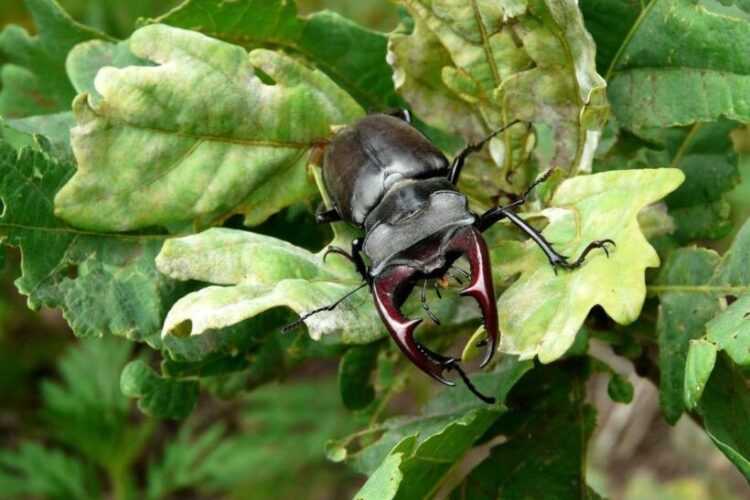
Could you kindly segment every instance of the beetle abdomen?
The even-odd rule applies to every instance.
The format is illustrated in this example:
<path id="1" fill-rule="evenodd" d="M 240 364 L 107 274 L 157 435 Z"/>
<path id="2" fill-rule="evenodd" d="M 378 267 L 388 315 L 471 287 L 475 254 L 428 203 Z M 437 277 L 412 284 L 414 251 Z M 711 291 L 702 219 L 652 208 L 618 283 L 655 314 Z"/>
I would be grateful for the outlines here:
<path id="1" fill-rule="evenodd" d="M 449 160 L 416 129 L 400 119 L 382 114 L 373 114 L 339 132 L 326 149 L 323 174 L 326 187 L 336 209 L 343 220 L 361 226 L 369 214 L 378 204 L 392 186 L 405 179 L 422 179 L 446 175 Z"/>

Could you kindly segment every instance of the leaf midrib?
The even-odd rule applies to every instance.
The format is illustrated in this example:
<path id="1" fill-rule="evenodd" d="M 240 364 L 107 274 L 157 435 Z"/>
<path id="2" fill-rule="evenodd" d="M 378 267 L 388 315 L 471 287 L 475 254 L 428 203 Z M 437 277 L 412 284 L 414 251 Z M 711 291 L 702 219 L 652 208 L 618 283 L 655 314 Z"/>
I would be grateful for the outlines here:
<path id="1" fill-rule="evenodd" d="M 16 223 L 0 222 L 0 233 L 2 229 L 11 229 L 51 233 L 66 234 L 73 236 L 84 236 L 125 240 L 133 240 L 137 241 L 144 240 L 164 240 L 183 236 L 187 236 L 191 233 L 179 234 L 130 234 L 90 231 L 82 230 L 70 227 L 59 227 L 37 226 Z"/>
<path id="2" fill-rule="evenodd" d="M 638 17 L 632 26 L 612 59 L 605 75 L 605 80 L 609 82 L 620 59 L 625 50 L 640 27 L 642 23 L 648 15 L 658 0 L 651 0 L 641 11 Z"/>

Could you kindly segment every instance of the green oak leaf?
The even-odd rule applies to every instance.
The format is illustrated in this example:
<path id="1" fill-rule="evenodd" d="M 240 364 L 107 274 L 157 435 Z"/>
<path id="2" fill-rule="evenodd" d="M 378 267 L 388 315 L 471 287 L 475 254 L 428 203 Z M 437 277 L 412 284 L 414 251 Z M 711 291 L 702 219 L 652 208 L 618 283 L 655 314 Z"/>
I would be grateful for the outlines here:
<path id="1" fill-rule="evenodd" d="M 486 434 L 484 440 L 503 435 L 504 441 L 492 447 L 488 457 L 478 464 L 453 492 L 451 498 L 491 498 L 514 499 L 542 498 L 559 499 L 595 499 L 599 498 L 586 484 L 587 445 L 595 426 L 596 412 L 586 401 L 586 370 L 584 364 L 568 364 L 548 366 L 532 371 L 515 387 L 508 402 L 511 406 L 517 397 L 516 405 L 522 408 L 504 414 Z"/>
<path id="2" fill-rule="evenodd" d="M 386 62 L 386 47 L 387 39 L 384 34 L 367 29 L 333 12 L 323 11 L 303 17 L 298 16 L 295 2 L 290 0 L 248 0 L 241 2 L 229 2 L 218 0 L 188 0 L 163 16 L 149 21 L 197 31 L 250 50 L 258 48 L 280 49 L 305 59 L 328 76 L 370 112 L 400 105 L 401 100 L 395 95 L 390 69 Z"/>
<path id="3" fill-rule="evenodd" d="M 713 121 L 722 116 L 744 122 L 750 121 L 750 101 L 746 97 L 750 91 L 750 59 L 736 55 L 750 53 L 750 24 L 745 13 L 722 8 L 718 3 L 706 0 L 653 0 L 641 4 L 622 0 L 586 0 L 582 7 L 585 14 L 606 12 L 609 20 L 612 13 L 632 8 L 614 23 L 605 24 L 601 21 L 587 16 L 589 26 L 598 44 L 604 48 L 605 59 L 611 56 L 606 73 L 609 90 L 608 95 L 615 115 L 623 126 L 632 130 L 647 127 L 666 127 L 691 124 L 697 121 Z"/>
<path id="4" fill-rule="evenodd" d="M 420 415 L 412 418 L 398 417 L 386 421 L 383 425 L 386 431 L 380 439 L 353 456 L 355 468 L 371 476 L 356 498 L 410 499 L 431 497 L 451 468 L 507 409 L 502 404 L 510 390 L 526 372 L 532 368 L 532 362 L 521 362 L 508 356 L 493 371 L 474 375 L 472 380 L 482 392 L 496 397 L 499 402 L 490 406 L 479 400 L 464 387 L 443 390 L 440 395 L 431 401 Z M 378 497 L 372 495 L 377 485 L 387 483 L 390 496 Z"/>
<path id="5" fill-rule="evenodd" d="M 282 208 L 315 195 L 315 185 L 308 177 L 305 166 L 314 147 L 325 142 L 332 125 L 348 123 L 362 115 L 362 109 L 324 74 L 280 53 L 256 48 L 249 54 L 242 48 L 193 32 L 161 25 L 149 25 L 133 33 L 128 46 L 134 56 L 154 62 L 159 65 L 104 69 L 98 72 L 94 85 L 101 98 L 83 93 L 73 102 L 77 126 L 70 132 L 78 166 L 77 174 L 62 188 L 55 200 L 56 214 L 77 226 L 86 229 L 123 231 L 152 226 L 176 227 L 191 223 L 207 225 L 241 212 L 247 224 L 257 224 Z"/>
<path id="6" fill-rule="evenodd" d="M 375 399 L 375 390 L 371 380 L 373 373 L 376 369 L 379 346 L 374 343 L 361 346 L 353 346 L 343 355 L 339 364 L 338 383 L 342 401 L 349 410 L 358 410 L 366 407 Z"/>
<path id="7" fill-rule="evenodd" d="M 76 93 L 66 75 L 64 66 L 66 54 L 75 45 L 86 40 L 95 39 L 107 39 L 107 36 L 76 22 L 65 12 L 55 0 L 24 0 L 40 33 L 32 37 L 22 28 L 12 25 L 5 28 L 0 35 L 0 53 L 4 54 L 8 61 L 2 68 L 0 76 L 2 83 L 0 94 L 0 115 L 8 117 L 18 117 L 54 113 L 68 110 Z"/>
<path id="8" fill-rule="evenodd" d="M 697 410 L 702 417 L 705 430 L 714 443 L 734 464 L 744 476 L 746 480 L 750 480 L 750 432 L 746 424 L 750 418 L 750 394 L 747 389 L 750 380 L 735 366 L 723 356 L 719 356 L 712 374 L 705 389 Z"/>
<path id="9" fill-rule="evenodd" d="M 550 220 L 543 233 L 561 254 L 576 258 L 592 240 L 613 239 L 617 245 L 608 259 L 601 249 L 591 253 L 581 267 L 572 271 L 555 271 L 534 241 L 505 241 L 498 243 L 492 251 L 493 261 L 502 274 L 508 276 L 520 273 L 520 277 L 498 299 L 500 328 L 502 335 L 500 350 L 528 359 L 538 355 L 542 362 L 550 362 L 562 356 L 572 344 L 578 331 L 591 308 L 600 304 L 612 319 L 621 324 L 627 324 L 638 319 L 646 294 L 645 268 L 659 266 L 659 258 L 639 228 L 637 217 L 643 207 L 659 200 L 678 187 L 685 177 L 677 169 L 645 169 L 630 171 L 608 172 L 568 179 L 559 186 L 546 209 L 538 214 Z"/>
<path id="10" fill-rule="evenodd" d="M 191 413 L 197 402 L 199 389 L 197 381 L 191 380 L 184 381 L 160 376 L 142 360 L 135 360 L 126 365 L 121 375 L 120 387 L 124 395 L 138 399 L 138 406 L 144 412 L 155 417 L 169 419 L 182 419 Z"/>
<path id="11" fill-rule="evenodd" d="M 165 237 L 157 234 L 112 234 L 88 232 L 71 227 L 53 215 L 53 196 L 70 177 L 74 169 L 71 164 L 51 158 L 46 152 L 24 148 L 18 153 L 10 146 L 0 141 L 0 196 L 5 210 L 0 218 L 0 234 L 5 244 L 21 248 L 21 276 L 15 283 L 20 293 L 27 295 L 29 308 L 60 307 L 73 332 L 79 336 L 98 336 L 111 334 L 148 342 L 155 347 L 160 344 L 158 332 L 169 304 L 182 292 L 183 287 L 159 273 L 153 263 Z"/>
<path id="12" fill-rule="evenodd" d="M 661 305 L 657 324 L 660 352 L 660 395 L 662 408 L 668 421 L 674 424 L 685 409 L 685 394 L 687 390 L 689 406 L 694 406 L 712 371 L 706 365 L 712 353 L 688 350 L 706 350 L 705 344 L 690 341 L 698 338 L 713 344 L 715 350 L 725 350 L 736 364 L 747 365 L 750 360 L 746 352 L 750 336 L 744 315 L 750 312 L 748 298 L 750 294 L 750 269 L 747 265 L 750 255 L 750 222 L 746 222 L 732 245 L 722 257 L 712 250 L 699 248 L 681 248 L 672 253 L 661 271 L 656 284 L 649 287 L 649 291 L 659 295 Z M 728 306 L 728 301 L 736 301 Z"/>
<path id="13" fill-rule="evenodd" d="M 406 451 L 401 451 L 409 446 L 413 447 L 413 438 L 407 438 L 405 444 L 385 458 L 382 465 L 371 474 L 366 483 L 354 496 L 354 500 L 389 500 L 395 498 L 398 492 L 398 488 L 403 480 L 403 474 L 401 467 Z"/>
<path id="14" fill-rule="evenodd" d="M 593 41 L 585 29 L 576 2 L 532 0 L 496 3 L 455 0 L 400 0 L 415 20 L 415 27 L 411 35 L 399 30 L 391 36 L 389 56 L 398 90 L 427 123 L 445 128 L 474 142 L 515 119 L 536 124 L 539 143 L 546 142 L 547 148 L 544 169 L 554 165 L 569 174 L 590 171 L 592 158 L 607 112 L 604 81 L 595 71 Z M 490 142 L 490 151 L 494 165 L 467 169 L 464 187 L 469 194 L 484 202 L 503 191 L 520 192 L 530 179 L 523 169 L 531 145 L 527 129 L 517 127 Z"/>
<path id="15" fill-rule="evenodd" d="M 650 167 L 654 165 L 668 166 L 682 170 L 686 177 L 685 182 L 665 200 L 676 226 L 673 238 L 682 243 L 703 239 L 720 239 L 732 231 L 732 216 L 727 196 L 739 179 L 738 158 L 729 135 L 738 125 L 728 119 L 709 123 L 696 123 L 692 126 L 640 131 L 648 140 L 622 132 L 616 142 L 605 151 L 598 151 L 594 171 L 601 171 Z"/>

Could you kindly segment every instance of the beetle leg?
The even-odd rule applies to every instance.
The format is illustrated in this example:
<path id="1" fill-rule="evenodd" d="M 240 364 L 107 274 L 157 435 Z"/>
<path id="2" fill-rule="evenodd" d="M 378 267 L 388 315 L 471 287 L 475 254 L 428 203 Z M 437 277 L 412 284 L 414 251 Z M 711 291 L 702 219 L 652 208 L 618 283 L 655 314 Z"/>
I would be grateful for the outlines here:
<path id="1" fill-rule="evenodd" d="M 331 245 L 327 248 L 322 257 L 324 262 L 329 254 L 331 253 L 340 255 L 346 258 L 354 264 L 356 270 L 360 275 L 364 281 L 369 282 L 370 278 L 366 265 L 362 257 L 361 253 L 363 242 L 361 238 L 357 238 L 352 242 L 351 253 L 348 253 L 339 247 Z"/>
<path id="2" fill-rule="evenodd" d="M 332 209 L 326 210 L 322 202 L 316 211 L 315 218 L 317 224 L 320 224 L 336 222 L 341 220 L 340 216 L 336 209 Z"/>
<path id="3" fill-rule="evenodd" d="M 471 154 L 480 151 L 484 146 L 488 142 L 497 135 L 512 126 L 520 122 L 520 120 L 515 120 L 507 125 L 495 131 L 477 143 L 467 145 L 464 149 L 459 152 L 450 165 L 447 177 L 452 184 L 456 184 L 459 179 L 461 171 L 466 160 Z"/>
<path id="4" fill-rule="evenodd" d="M 396 266 L 374 280 L 371 289 L 378 312 L 391 336 L 401 350 L 417 367 L 443 384 L 452 386 L 456 384 L 443 377 L 443 371 L 456 370 L 470 391 L 487 403 L 494 403 L 494 398 L 482 395 L 471 382 L 456 358 L 446 357 L 434 352 L 415 340 L 413 334 L 422 319 L 409 320 L 401 314 L 400 307 L 414 287 L 416 271 L 408 266 Z M 454 251 L 465 251 L 471 262 L 479 264 L 479 268 L 472 263 L 473 276 L 473 284 L 462 293 L 473 295 L 482 304 L 479 296 L 494 299 L 494 293 L 482 294 L 480 285 L 486 286 L 487 275 L 482 272 L 483 265 L 479 261 L 481 250 L 471 251 L 472 246 L 476 247 L 475 241 L 482 238 L 474 228 L 470 228 L 466 231 L 471 235 L 456 244 Z M 488 332 L 493 331 L 492 316 L 484 305 L 482 307 Z M 494 332 L 497 330 L 496 311 L 493 299 L 491 308 L 494 312 Z M 488 264 L 486 246 L 484 246 L 484 263 Z M 490 355 L 494 351 L 496 335 L 491 343 L 492 345 Z M 483 364 L 490 360 L 488 355 Z M 491 291 L 491 280 L 488 287 Z"/>
<path id="5" fill-rule="evenodd" d="M 397 109 L 391 110 L 385 113 L 386 114 L 402 120 L 407 123 L 411 124 L 412 120 L 411 114 L 409 110 L 404 108 Z"/>
<path id="6" fill-rule="evenodd" d="M 482 368 L 488 363 L 496 350 L 499 333 L 497 310 L 492 279 L 488 248 L 477 228 L 470 226 L 456 233 L 445 250 L 455 252 L 460 252 L 466 256 L 471 266 L 471 281 L 468 287 L 461 291 L 461 295 L 470 295 L 476 300 L 481 309 L 489 341 L 486 347 L 485 356 L 481 364 Z"/>
<path id="7" fill-rule="evenodd" d="M 550 242 L 545 239 L 543 235 L 514 212 L 504 207 L 497 207 L 490 210 L 480 217 L 476 225 L 479 230 L 483 231 L 502 218 L 506 218 L 530 237 L 541 249 L 545 254 L 551 265 L 555 268 L 574 269 L 581 266 L 589 252 L 597 248 L 602 248 L 609 257 L 609 251 L 606 246 L 609 244 L 616 246 L 615 242 L 610 239 L 596 240 L 590 243 L 576 260 L 571 262 L 567 257 L 558 253 L 552 246 Z M 487 219 L 493 219 L 492 223 L 487 223 Z"/>

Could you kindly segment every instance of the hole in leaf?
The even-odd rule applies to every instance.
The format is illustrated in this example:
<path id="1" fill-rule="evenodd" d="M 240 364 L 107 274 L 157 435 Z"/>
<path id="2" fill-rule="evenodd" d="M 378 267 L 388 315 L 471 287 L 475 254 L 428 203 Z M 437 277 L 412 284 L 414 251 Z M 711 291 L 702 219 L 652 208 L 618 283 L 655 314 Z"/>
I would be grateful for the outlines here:
<path id="1" fill-rule="evenodd" d="M 187 319 L 174 326 L 171 330 L 171 334 L 177 337 L 187 337 L 191 334 L 192 330 L 192 320 Z"/>
<path id="2" fill-rule="evenodd" d="M 737 297 L 733 295 L 726 295 L 725 298 L 727 305 L 731 305 L 733 303 L 737 300 Z"/>
<path id="3" fill-rule="evenodd" d="M 64 273 L 69 279 L 74 280 L 78 277 L 78 266 L 75 264 L 71 264 L 65 269 Z"/>

